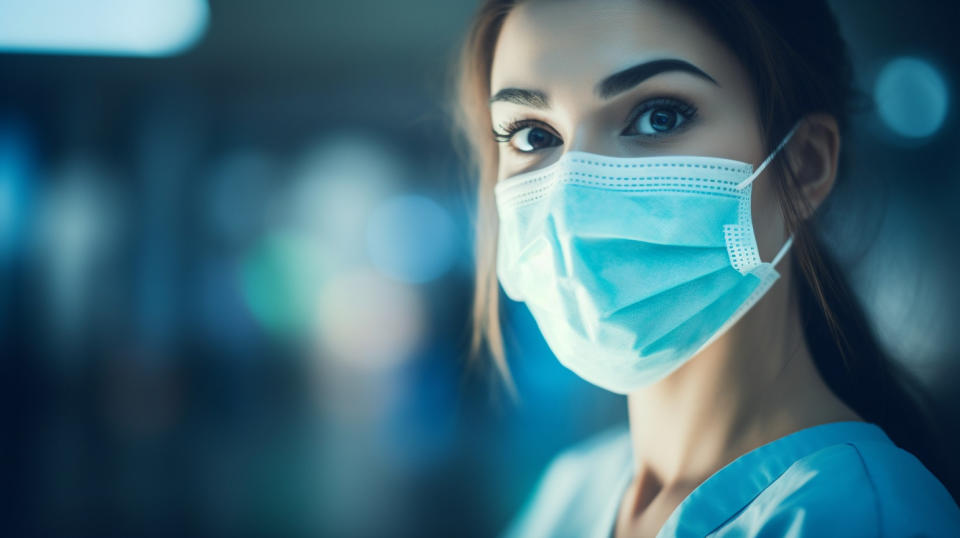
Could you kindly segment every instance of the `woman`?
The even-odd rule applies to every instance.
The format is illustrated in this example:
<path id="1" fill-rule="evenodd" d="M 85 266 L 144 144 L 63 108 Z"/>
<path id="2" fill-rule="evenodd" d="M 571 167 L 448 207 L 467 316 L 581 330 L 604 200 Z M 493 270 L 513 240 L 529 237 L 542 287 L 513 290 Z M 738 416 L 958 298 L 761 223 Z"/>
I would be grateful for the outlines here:
<path id="1" fill-rule="evenodd" d="M 819 246 L 813 217 L 838 179 L 853 78 L 843 42 L 829 8 L 821 1 L 490 0 L 481 6 L 465 45 L 460 63 L 459 120 L 479 170 L 478 239 L 475 349 L 486 342 L 510 387 L 498 325 L 499 283 L 510 298 L 526 302 L 553 353 L 566 366 L 591 383 L 628 396 L 629 430 L 605 432 L 562 453 L 549 466 L 523 510 L 506 530 L 509 536 L 827 536 L 960 536 L 960 510 L 932 470 L 946 482 L 948 470 L 937 457 L 936 434 L 905 377 L 881 353 L 836 266 Z"/>

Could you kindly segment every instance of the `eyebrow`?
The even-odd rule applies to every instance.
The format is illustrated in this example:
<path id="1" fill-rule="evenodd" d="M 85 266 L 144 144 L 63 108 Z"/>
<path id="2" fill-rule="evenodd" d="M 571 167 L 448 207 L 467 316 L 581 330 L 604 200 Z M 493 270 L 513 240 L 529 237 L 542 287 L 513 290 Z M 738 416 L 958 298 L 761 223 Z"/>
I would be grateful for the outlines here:
<path id="1" fill-rule="evenodd" d="M 651 77 L 668 72 L 686 72 L 707 80 L 720 87 L 716 80 L 698 67 L 684 60 L 668 58 L 638 64 L 610 75 L 597 84 L 594 91 L 597 96 L 603 99 L 609 99 L 635 87 Z M 543 91 L 508 87 L 500 90 L 490 98 L 489 103 L 502 102 L 507 102 L 538 109 L 550 108 L 547 95 Z"/>
<path id="2" fill-rule="evenodd" d="M 507 102 L 538 109 L 550 108 L 546 94 L 543 91 L 508 87 L 500 90 L 496 94 L 490 98 L 489 103 L 500 102 Z"/>
<path id="3" fill-rule="evenodd" d="M 595 89 L 595 93 L 602 99 L 607 99 L 631 89 L 648 79 L 661 73 L 678 71 L 689 73 L 707 80 L 719 86 L 715 79 L 691 63 L 678 59 L 662 59 L 638 64 L 609 76 L 598 84 Z"/>

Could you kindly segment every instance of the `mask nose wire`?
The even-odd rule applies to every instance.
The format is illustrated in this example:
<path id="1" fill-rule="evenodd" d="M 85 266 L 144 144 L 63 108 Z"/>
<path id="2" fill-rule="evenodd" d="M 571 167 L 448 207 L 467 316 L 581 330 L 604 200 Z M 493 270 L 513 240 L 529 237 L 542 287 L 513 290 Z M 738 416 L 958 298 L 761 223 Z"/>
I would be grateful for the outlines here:
<path id="1" fill-rule="evenodd" d="M 779 152 L 786 144 L 799 126 L 800 122 L 798 120 L 774 150 L 759 166 L 749 177 L 745 179 L 737 186 L 738 190 L 741 190 L 754 181 Z"/>

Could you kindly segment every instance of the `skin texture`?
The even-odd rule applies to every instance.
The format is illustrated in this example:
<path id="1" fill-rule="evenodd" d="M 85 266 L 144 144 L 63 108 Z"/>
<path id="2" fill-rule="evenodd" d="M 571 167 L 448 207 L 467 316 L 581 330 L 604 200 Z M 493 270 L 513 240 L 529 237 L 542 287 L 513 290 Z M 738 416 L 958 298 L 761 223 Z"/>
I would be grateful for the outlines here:
<path id="1" fill-rule="evenodd" d="M 767 155 L 748 73 L 731 52 L 691 15 L 660 1 L 620 0 L 529 1 L 508 14 L 496 46 L 491 75 L 491 96 L 506 87 L 540 90 L 548 96 L 549 110 L 501 102 L 491 104 L 491 119 L 496 130 L 514 120 L 535 120 L 560 143 L 525 155 L 511 149 L 511 143 L 500 143 L 499 179 L 550 165 L 566 151 L 577 150 L 622 157 L 680 154 L 726 157 L 759 165 Z M 615 536 L 654 536 L 678 504 L 705 479 L 738 456 L 797 430 L 828 422 L 862 419 L 831 392 L 818 374 L 802 335 L 796 300 L 790 292 L 793 275 L 785 260 L 776 267 L 782 276 L 769 292 L 729 331 L 662 381 L 627 395 L 636 477 L 621 500 Z M 785 158 L 802 183 L 804 194 L 815 209 L 829 194 L 836 175 L 840 141 L 836 120 L 826 114 L 808 114 L 779 158 Z M 679 98 L 698 109 L 692 120 L 656 140 L 621 134 L 636 104 L 660 96 Z M 770 261 L 788 237 L 773 186 L 775 169 L 769 166 L 753 184 L 753 218 L 762 260 Z M 642 62 L 663 58 L 680 58 L 699 67 L 718 82 L 719 86 L 685 72 L 662 73 L 607 101 L 595 95 L 594 84 L 613 73 Z"/>

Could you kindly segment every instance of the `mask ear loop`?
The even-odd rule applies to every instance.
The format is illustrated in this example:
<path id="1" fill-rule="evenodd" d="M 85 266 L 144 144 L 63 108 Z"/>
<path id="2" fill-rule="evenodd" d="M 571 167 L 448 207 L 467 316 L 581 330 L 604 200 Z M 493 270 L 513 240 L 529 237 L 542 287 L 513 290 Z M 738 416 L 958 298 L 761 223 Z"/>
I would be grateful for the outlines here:
<path id="1" fill-rule="evenodd" d="M 798 120 L 775 149 L 760 165 L 752 174 L 738 185 L 738 190 L 742 190 L 752 183 L 760 174 L 792 137 L 800 124 Z M 791 234 L 781 248 L 772 261 L 770 265 L 776 267 L 791 247 L 793 242 L 793 236 Z"/>
<path id="2" fill-rule="evenodd" d="M 779 251 L 774 258 L 771 263 L 772 266 L 776 267 L 778 264 L 786 254 L 792 245 L 793 241 L 793 236 L 791 235 L 785 242 Z"/>
<path id="3" fill-rule="evenodd" d="M 750 176 L 737 185 L 737 187 L 740 191 L 753 182 L 786 144 L 790 139 L 800 124 L 799 120 L 785 136 L 775 149 L 760 165 Z"/>

